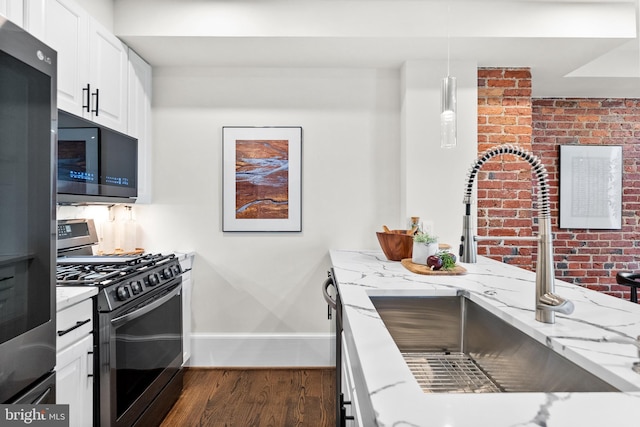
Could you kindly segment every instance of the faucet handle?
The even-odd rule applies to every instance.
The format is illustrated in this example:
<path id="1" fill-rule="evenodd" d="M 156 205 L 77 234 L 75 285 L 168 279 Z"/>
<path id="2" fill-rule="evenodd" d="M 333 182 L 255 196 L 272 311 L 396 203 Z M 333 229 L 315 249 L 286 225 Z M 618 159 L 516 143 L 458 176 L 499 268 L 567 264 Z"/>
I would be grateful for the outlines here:
<path id="1" fill-rule="evenodd" d="M 570 314 L 574 312 L 575 307 L 572 301 L 563 298 L 553 293 L 549 292 L 541 296 L 538 301 L 537 308 L 550 311 L 563 313 L 564 314 Z"/>

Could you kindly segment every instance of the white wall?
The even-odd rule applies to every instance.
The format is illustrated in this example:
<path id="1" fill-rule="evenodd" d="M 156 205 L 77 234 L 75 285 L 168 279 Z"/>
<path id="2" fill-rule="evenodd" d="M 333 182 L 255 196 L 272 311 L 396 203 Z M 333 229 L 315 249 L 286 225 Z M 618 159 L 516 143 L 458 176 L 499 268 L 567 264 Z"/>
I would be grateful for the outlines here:
<path id="1" fill-rule="evenodd" d="M 328 334 L 330 330 L 326 305 L 321 296 L 320 286 L 330 265 L 328 254 L 330 248 L 377 248 L 375 231 L 400 220 L 399 178 L 400 174 L 400 75 L 399 71 L 362 69 L 245 69 L 162 68 L 154 70 L 153 141 L 154 163 L 153 204 L 135 208 L 139 229 L 139 244 L 152 252 L 179 250 L 195 251 L 193 303 L 193 331 L 202 334 Z M 301 126 L 303 130 L 302 187 L 302 233 L 233 233 L 221 231 L 221 138 L 222 126 Z M 217 363 L 214 355 L 207 363 Z"/>
<path id="2" fill-rule="evenodd" d="M 436 232 L 455 247 L 459 238 L 461 216 L 448 214 L 462 209 L 464 172 L 476 155 L 476 64 L 457 64 L 451 69 L 459 74 L 459 147 L 449 151 L 439 149 L 439 87 L 444 65 L 431 62 L 411 62 L 401 70 L 349 69 L 243 69 L 161 68 L 154 71 L 154 184 L 153 204 L 135 206 L 140 244 L 149 251 L 195 251 L 193 306 L 193 322 L 195 334 L 194 364 L 227 365 L 236 360 L 260 364 L 243 353 L 283 344 L 282 337 L 298 337 L 303 344 L 290 344 L 297 352 L 318 334 L 326 338 L 317 364 L 328 363 L 330 323 L 326 317 L 327 308 L 319 288 L 330 265 L 329 249 L 378 249 L 375 232 L 385 226 L 404 227 L 407 216 L 417 214 L 434 220 Z M 230 233 L 221 231 L 221 138 L 222 126 L 289 125 L 303 127 L 303 231 L 299 233 Z M 283 362 L 276 353 L 270 364 L 296 364 L 296 359 Z M 308 356 L 301 355 L 302 364 L 310 364 Z M 442 188 L 429 190 L 433 182 Z"/>

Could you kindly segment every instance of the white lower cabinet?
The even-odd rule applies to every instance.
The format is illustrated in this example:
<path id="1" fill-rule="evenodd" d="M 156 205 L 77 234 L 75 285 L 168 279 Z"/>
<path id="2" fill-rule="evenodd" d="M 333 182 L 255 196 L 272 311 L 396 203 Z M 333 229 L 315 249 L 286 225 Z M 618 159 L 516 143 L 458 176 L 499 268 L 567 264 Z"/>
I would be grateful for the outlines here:
<path id="1" fill-rule="evenodd" d="M 342 373 L 341 377 L 342 381 L 342 390 L 345 402 L 350 402 L 350 404 L 345 404 L 346 414 L 347 418 L 346 422 L 346 426 L 350 427 L 354 426 L 363 427 L 362 418 L 360 411 L 358 397 L 354 379 L 349 351 L 343 336 L 342 339 Z"/>
<path id="2" fill-rule="evenodd" d="M 88 299 L 57 312 L 57 327 L 58 331 L 56 365 L 56 404 L 69 404 L 69 427 L 84 427 L 93 425 L 93 349 L 94 345 L 92 332 L 93 328 L 93 317 L 92 300 Z"/>
<path id="3" fill-rule="evenodd" d="M 93 369 L 93 358 L 92 354 L 93 344 L 93 336 L 86 336 L 85 338 L 61 351 L 57 355 L 56 388 L 56 404 L 69 404 L 70 426 L 91 426 L 93 422 L 93 379 L 92 375 Z"/>

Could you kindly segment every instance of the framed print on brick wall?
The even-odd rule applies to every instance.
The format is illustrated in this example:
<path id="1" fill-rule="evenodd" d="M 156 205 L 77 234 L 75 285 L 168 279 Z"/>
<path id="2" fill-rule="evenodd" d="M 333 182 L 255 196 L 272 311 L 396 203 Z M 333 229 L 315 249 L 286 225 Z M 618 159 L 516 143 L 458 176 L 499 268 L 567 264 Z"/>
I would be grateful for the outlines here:
<path id="1" fill-rule="evenodd" d="M 223 127 L 222 143 L 223 147 L 223 231 L 270 231 L 274 232 L 289 231 L 301 232 L 301 173 L 302 151 L 302 127 Z"/>
<path id="2" fill-rule="evenodd" d="M 559 228 L 602 229 L 621 229 L 622 223 L 622 146 L 561 145 L 559 158 L 560 162 L 559 223 Z"/>

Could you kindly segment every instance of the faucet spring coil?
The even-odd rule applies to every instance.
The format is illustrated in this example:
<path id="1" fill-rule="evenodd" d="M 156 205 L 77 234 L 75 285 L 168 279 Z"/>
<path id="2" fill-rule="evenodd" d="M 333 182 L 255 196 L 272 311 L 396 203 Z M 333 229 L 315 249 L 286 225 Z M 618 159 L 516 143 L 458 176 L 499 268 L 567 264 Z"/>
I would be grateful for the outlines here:
<path id="1" fill-rule="evenodd" d="M 516 155 L 528 162 L 537 178 L 539 205 L 539 212 L 541 216 L 550 216 L 550 208 L 548 178 L 548 173 L 541 161 L 536 155 L 519 147 L 508 144 L 504 144 L 492 148 L 485 151 L 470 167 L 467 177 L 467 183 L 465 191 L 464 203 L 470 203 L 473 186 L 478 172 L 487 161 L 496 156 L 506 154 Z"/>

